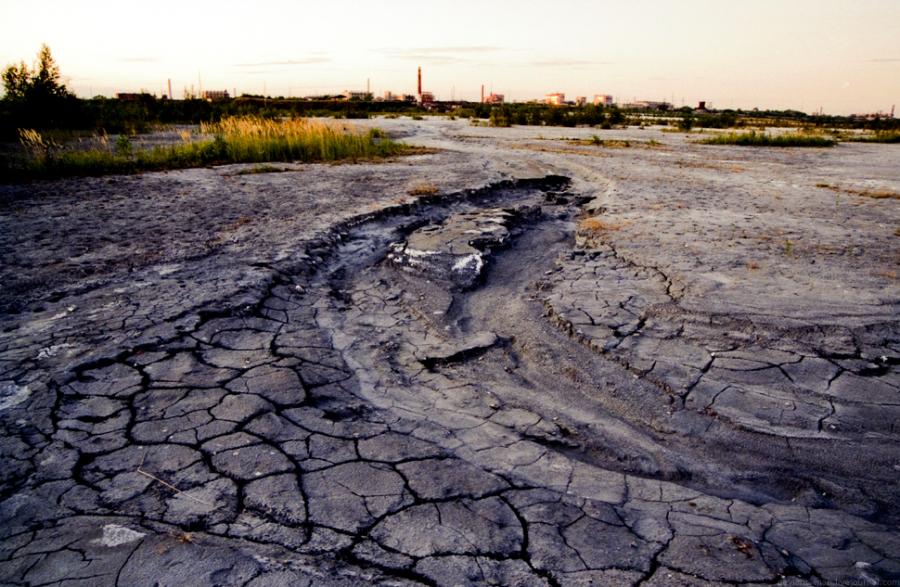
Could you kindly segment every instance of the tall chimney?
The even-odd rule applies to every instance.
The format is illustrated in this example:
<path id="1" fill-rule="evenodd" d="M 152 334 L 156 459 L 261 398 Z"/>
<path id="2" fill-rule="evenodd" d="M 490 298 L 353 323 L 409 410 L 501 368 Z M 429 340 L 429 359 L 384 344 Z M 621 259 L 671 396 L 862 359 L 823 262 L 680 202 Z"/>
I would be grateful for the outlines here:
<path id="1" fill-rule="evenodd" d="M 168 89 L 169 99 L 173 99 L 171 79 L 170 78 L 166 81 L 168 81 Z"/>
<path id="2" fill-rule="evenodd" d="M 422 89 L 422 70 L 420 65 L 418 68 L 418 86 L 417 84 L 418 92 L 418 96 L 422 97 L 421 96 L 423 92 Z"/>
<path id="3" fill-rule="evenodd" d="M 482 84 L 481 87 L 481 103 L 484 103 L 484 84 Z"/>

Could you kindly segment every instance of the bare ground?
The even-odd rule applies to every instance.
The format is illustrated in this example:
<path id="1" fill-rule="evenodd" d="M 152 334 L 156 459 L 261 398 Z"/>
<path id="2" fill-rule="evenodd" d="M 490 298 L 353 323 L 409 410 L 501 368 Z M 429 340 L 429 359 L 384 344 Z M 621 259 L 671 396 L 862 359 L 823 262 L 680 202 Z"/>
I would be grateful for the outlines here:
<path id="1" fill-rule="evenodd" d="M 575 143 L 597 132 L 590 129 L 469 127 L 464 121 L 383 121 L 377 125 L 440 152 L 378 164 L 293 166 L 283 173 L 235 175 L 243 166 L 0 187 L 0 583 L 14 585 L 135 585 L 470 584 L 571 585 L 877 584 L 900 580 L 900 445 L 899 209 L 895 198 L 870 195 L 900 192 L 899 146 L 848 144 L 824 151 L 699 146 L 681 136 L 649 130 L 603 131 L 617 148 Z"/>

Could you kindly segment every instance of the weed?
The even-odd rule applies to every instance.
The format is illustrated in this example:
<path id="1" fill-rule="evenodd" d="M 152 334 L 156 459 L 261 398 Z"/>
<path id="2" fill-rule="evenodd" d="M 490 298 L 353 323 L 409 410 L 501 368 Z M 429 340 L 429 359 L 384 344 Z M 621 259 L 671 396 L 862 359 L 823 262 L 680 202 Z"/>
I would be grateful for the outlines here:
<path id="1" fill-rule="evenodd" d="M 19 129 L 20 142 L 27 156 L 34 161 L 44 164 L 52 157 L 53 150 L 59 147 L 51 140 L 46 140 L 38 131 L 31 129 Z"/>
<path id="2" fill-rule="evenodd" d="M 129 136 L 125 134 L 118 135 L 116 142 L 116 152 L 120 155 L 127 157 L 132 156 L 132 144 Z"/>
<path id="3" fill-rule="evenodd" d="M 837 144 L 836 140 L 823 136 L 798 133 L 789 133 L 774 135 L 761 132 L 752 131 L 748 133 L 734 132 L 721 134 L 699 141 L 700 144 L 715 145 L 727 145 L 769 147 L 831 147 Z"/>
<path id="4" fill-rule="evenodd" d="M 784 252 L 786 256 L 792 256 L 794 251 L 794 244 L 791 240 L 787 239 L 786 238 L 784 245 Z"/>

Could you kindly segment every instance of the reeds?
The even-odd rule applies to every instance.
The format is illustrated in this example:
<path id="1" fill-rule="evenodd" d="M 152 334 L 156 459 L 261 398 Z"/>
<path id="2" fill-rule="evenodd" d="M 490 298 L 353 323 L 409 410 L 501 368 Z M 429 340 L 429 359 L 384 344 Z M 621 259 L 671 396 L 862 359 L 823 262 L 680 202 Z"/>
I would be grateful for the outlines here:
<path id="1" fill-rule="evenodd" d="M 19 131 L 24 149 L 24 162 L 18 174 L 26 178 L 97 175 L 195 167 L 236 163 L 261 163 L 277 161 L 322 162 L 379 158 L 402 154 L 411 148 L 386 138 L 379 129 L 362 130 L 344 123 L 314 121 L 305 119 L 269 120 L 253 117 L 225 118 L 221 122 L 201 125 L 201 135 L 212 135 L 211 139 L 183 140 L 179 143 L 147 149 L 132 149 L 128 138 L 123 135 L 113 149 L 107 142 L 100 142 L 87 149 L 62 150 L 56 145 L 43 140 L 40 134 L 32 130 Z"/>

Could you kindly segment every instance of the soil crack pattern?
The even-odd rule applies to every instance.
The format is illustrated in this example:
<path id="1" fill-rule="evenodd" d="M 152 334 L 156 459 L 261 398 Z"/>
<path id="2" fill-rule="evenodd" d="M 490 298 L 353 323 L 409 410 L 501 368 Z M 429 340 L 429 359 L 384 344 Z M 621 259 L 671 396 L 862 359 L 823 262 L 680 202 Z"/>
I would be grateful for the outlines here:
<path id="1" fill-rule="evenodd" d="M 770 313 L 702 305 L 687 265 L 667 264 L 609 228 L 615 216 L 615 190 L 597 196 L 585 187 L 594 178 L 559 154 L 517 154 L 537 158 L 540 175 L 492 176 L 483 188 L 458 189 L 328 218 L 317 232 L 278 245 L 299 250 L 278 260 L 222 253 L 244 263 L 229 275 L 244 275 L 243 287 L 204 295 L 168 313 L 154 313 L 152 295 L 122 292 L 121 305 L 93 306 L 91 321 L 122 334 L 86 350 L 93 334 L 82 326 L 54 333 L 37 320 L 5 331 L 1 383 L 0 583 L 11 585 L 563 585 L 872 585 L 900 579 L 900 538 L 896 487 L 900 338 L 895 299 L 872 304 L 868 317 L 826 320 L 773 307 Z M 62 325 L 109 286 L 99 282 L 45 303 L 77 306 L 55 320 Z M 220 263 L 215 253 L 177 263 Z"/>

